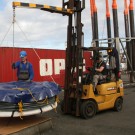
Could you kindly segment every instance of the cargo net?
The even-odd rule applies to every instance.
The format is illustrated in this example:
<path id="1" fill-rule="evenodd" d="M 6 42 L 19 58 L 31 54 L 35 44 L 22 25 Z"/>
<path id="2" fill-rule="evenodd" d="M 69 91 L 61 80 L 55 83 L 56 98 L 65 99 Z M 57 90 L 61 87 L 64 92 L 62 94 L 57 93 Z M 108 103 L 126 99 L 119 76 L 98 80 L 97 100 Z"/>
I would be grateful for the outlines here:
<path id="1" fill-rule="evenodd" d="M 0 86 L 0 117 L 20 117 L 22 120 L 22 116 L 26 116 L 38 114 L 43 113 L 49 111 L 53 109 L 56 111 L 57 103 L 59 102 L 58 97 L 59 92 L 60 94 L 61 89 L 58 85 L 52 82 L 28 82 L 28 83 L 21 81 L 17 81 L 19 82 L 1 83 Z"/>

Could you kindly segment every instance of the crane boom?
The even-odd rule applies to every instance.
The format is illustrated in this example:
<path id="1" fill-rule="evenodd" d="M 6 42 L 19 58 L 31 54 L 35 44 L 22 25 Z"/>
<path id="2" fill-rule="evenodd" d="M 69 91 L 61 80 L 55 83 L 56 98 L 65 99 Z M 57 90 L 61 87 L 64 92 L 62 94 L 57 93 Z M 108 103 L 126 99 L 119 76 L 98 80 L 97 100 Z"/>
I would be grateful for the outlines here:
<path id="1" fill-rule="evenodd" d="M 15 9 L 15 7 L 20 7 L 33 8 L 37 8 L 38 9 L 47 11 L 53 13 L 59 13 L 65 15 L 70 15 L 74 13 L 73 9 L 69 9 L 58 7 L 51 6 L 47 5 L 38 4 L 30 3 L 17 2 L 13 2 L 12 5 Z"/>

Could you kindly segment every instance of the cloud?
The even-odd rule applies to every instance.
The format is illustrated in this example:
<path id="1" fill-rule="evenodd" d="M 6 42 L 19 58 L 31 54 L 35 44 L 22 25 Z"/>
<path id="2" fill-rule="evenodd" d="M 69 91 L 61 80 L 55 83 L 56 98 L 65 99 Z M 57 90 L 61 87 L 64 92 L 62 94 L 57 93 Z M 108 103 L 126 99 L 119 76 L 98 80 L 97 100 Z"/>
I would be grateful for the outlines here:
<path id="1" fill-rule="evenodd" d="M 63 16 L 59 14 L 42 11 L 37 9 L 17 8 L 16 9 L 16 13 L 15 34 L 15 46 L 22 47 L 33 47 L 59 49 L 65 49 L 65 45 L 67 38 L 67 32 L 68 18 L 67 16 Z M 9 28 L 12 23 L 12 19 L 13 14 L 12 3 L 13 0 L 5 0 L 6 4 L 2 10 L 0 10 L 0 15 L 1 13 L 0 20 L 0 32 L 1 30 L 0 37 L 0 41 L 2 40 Z M 92 40 L 91 19 L 90 13 L 89 0 L 86 0 L 86 9 L 83 11 L 82 16 L 82 22 L 84 25 L 83 29 L 85 38 L 84 36 L 85 41 L 84 45 L 86 46 L 90 46 Z M 99 34 L 99 38 L 105 38 L 106 36 L 106 27 L 105 6 L 105 0 L 96 0 L 96 2 L 98 10 Z M 124 8 L 124 4 L 123 0 L 118 0 L 118 8 L 119 6 L 118 15 L 120 36 L 124 37 L 124 17 L 123 12 Z M 53 6 L 62 6 L 62 0 L 16 0 L 14 1 L 27 2 L 41 4 L 47 4 Z M 6 45 L 11 46 L 13 45 L 13 29 L 12 26 L 2 45 Z M 112 0 L 109 0 L 111 14 L 112 34 L 113 36 L 113 29 L 112 10 L 111 5 Z"/>

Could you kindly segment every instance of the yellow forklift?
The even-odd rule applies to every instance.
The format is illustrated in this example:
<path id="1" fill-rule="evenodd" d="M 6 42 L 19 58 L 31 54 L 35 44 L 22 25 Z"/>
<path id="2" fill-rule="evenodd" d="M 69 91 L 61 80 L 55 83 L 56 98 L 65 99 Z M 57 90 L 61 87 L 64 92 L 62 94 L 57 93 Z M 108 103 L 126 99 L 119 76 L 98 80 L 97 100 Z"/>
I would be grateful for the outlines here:
<path id="1" fill-rule="evenodd" d="M 61 104 L 61 110 L 66 114 L 72 114 L 76 116 L 80 116 L 86 119 L 89 118 L 93 117 L 98 111 L 100 111 L 113 108 L 114 110 L 119 111 L 122 109 L 123 99 L 123 81 L 117 76 L 118 72 L 116 73 L 115 74 L 116 80 L 111 81 L 111 79 L 100 81 L 96 88 L 98 93 L 94 94 L 93 89 L 92 80 L 94 71 L 94 67 L 92 67 L 87 75 L 83 73 L 83 66 L 85 65 L 83 62 L 83 56 L 84 51 L 89 51 L 93 52 L 93 66 L 94 64 L 94 58 L 98 52 L 102 50 L 107 50 L 109 53 L 109 51 L 114 49 L 116 47 L 110 48 L 112 47 L 91 47 L 85 48 L 83 44 L 84 35 L 82 31 L 83 24 L 81 22 L 81 13 L 84 8 L 85 7 L 81 5 L 84 5 L 84 1 L 77 0 L 75 1 L 70 0 L 67 2 L 63 2 L 63 6 L 67 6 L 67 8 L 71 9 L 75 9 L 74 14 L 69 16 L 68 20 L 67 35 L 67 42 L 66 57 L 65 78 L 64 95 L 64 99 Z M 111 76 L 112 69 L 108 69 L 108 74 L 110 74 Z M 119 57 L 116 58 L 119 59 Z M 87 79 L 90 78 L 92 79 Z"/>
<path id="2" fill-rule="evenodd" d="M 13 13 L 14 11 L 13 17 L 15 17 L 15 8 L 17 7 L 21 7 L 34 8 L 53 13 L 59 13 L 63 15 L 68 17 L 67 38 L 66 60 L 65 75 L 64 97 L 64 99 L 61 106 L 62 111 L 66 114 L 73 114 L 76 116 L 81 116 L 85 118 L 89 118 L 93 116 L 99 111 L 107 109 L 113 108 L 118 111 L 122 110 L 123 96 L 123 83 L 121 79 L 117 77 L 116 81 L 110 81 L 104 80 L 104 82 L 100 82 L 97 87 L 97 94 L 93 93 L 92 79 L 87 79 L 89 78 L 87 77 L 92 78 L 93 74 L 94 68 L 91 68 L 89 73 L 85 76 L 83 72 L 83 65 L 84 67 L 83 58 L 83 54 L 85 50 L 94 52 L 94 56 L 101 50 L 110 50 L 114 48 L 102 48 L 98 47 L 98 43 L 96 40 L 96 47 L 90 48 L 84 48 L 83 42 L 84 40 L 84 34 L 82 31 L 83 25 L 81 22 L 81 14 L 82 12 L 85 8 L 85 0 L 62 0 L 62 8 L 60 7 L 56 7 L 45 5 L 17 2 L 13 2 Z M 98 34 L 97 33 L 95 28 L 94 34 Z M 15 21 L 13 18 L 13 25 Z M 98 39 L 96 36 L 93 38 Z M 94 64 L 94 60 L 93 58 L 93 62 Z M 95 16 L 96 18 L 96 13 Z"/>
<path id="3" fill-rule="evenodd" d="M 82 84 L 83 84 L 82 94 L 80 100 L 81 98 L 80 111 L 80 116 L 81 116 L 87 119 L 88 118 L 93 117 L 96 113 L 96 112 L 108 109 L 112 109 L 111 108 L 116 111 L 120 111 L 122 110 L 123 98 L 124 93 L 123 92 L 123 82 L 120 78 L 119 65 L 118 51 L 114 48 L 106 47 L 97 47 L 99 48 L 93 47 L 95 48 L 91 47 L 87 49 L 94 52 L 92 53 L 96 56 L 93 56 L 93 67 L 89 68 L 87 66 L 87 70 L 89 70 L 89 73 L 86 73 L 83 78 Z M 96 87 L 96 91 L 94 91 L 93 86 L 93 77 L 95 73 L 96 75 L 95 68 L 95 64 L 94 66 L 96 59 L 97 51 L 103 51 L 107 50 L 107 54 L 113 54 L 113 58 L 114 56 L 117 62 L 117 69 L 112 68 L 108 68 L 112 66 L 109 66 L 107 69 L 107 76 L 105 79 L 99 80 L 98 84 Z M 75 98 L 75 96 L 72 92 L 70 96 L 70 97 Z M 111 65 L 111 58 L 109 62 Z M 111 55 L 108 56 L 111 57 Z M 107 61 L 106 62 L 107 64 Z"/>
<path id="4" fill-rule="evenodd" d="M 62 112 L 68 105 L 68 109 L 69 113 L 74 114 L 77 116 L 80 116 L 86 119 L 93 117 L 98 111 L 106 110 L 108 109 L 112 109 L 119 112 L 120 111 L 122 110 L 123 100 L 124 93 L 123 90 L 123 82 L 120 78 L 120 73 L 115 71 L 115 69 L 112 69 L 108 68 L 107 71 L 107 76 L 105 79 L 101 80 L 99 80 L 98 84 L 96 87 L 96 92 L 94 91 L 93 84 L 93 77 L 95 73 L 95 66 L 94 68 L 95 58 L 97 56 L 93 56 L 92 61 L 93 59 L 93 65 L 94 66 L 90 67 L 85 68 L 90 72 L 84 73 L 82 73 L 82 80 L 81 85 L 82 83 L 82 89 L 77 89 L 77 82 L 76 82 L 78 78 L 76 73 L 73 74 L 73 82 L 69 84 L 68 102 L 69 103 L 65 105 L 65 98 L 63 101 L 61 105 Z M 103 47 L 99 48 L 101 47 L 95 48 L 97 47 L 91 47 L 86 49 L 92 52 L 92 51 L 107 50 L 108 53 L 111 49 L 112 50 L 116 48 Z M 77 102 L 79 102 L 78 109 L 77 111 Z M 79 95 L 78 97 L 77 92 L 78 90 Z M 92 53 L 95 54 L 97 53 Z M 78 110 L 78 114 L 77 112 Z"/>

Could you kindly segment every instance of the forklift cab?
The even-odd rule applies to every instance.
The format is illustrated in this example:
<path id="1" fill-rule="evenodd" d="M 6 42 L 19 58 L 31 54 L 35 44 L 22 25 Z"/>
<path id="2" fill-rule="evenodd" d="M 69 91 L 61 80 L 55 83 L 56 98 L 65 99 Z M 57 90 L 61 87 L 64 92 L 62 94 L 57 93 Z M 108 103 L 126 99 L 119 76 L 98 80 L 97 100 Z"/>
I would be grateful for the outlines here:
<path id="1" fill-rule="evenodd" d="M 122 109 L 123 97 L 124 93 L 123 92 L 123 82 L 120 78 L 119 67 L 119 60 L 117 52 L 118 51 L 114 48 L 112 48 L 111 55 L 109 53 L 106 63 L 108 62 L 110 65 L 111 61 L 111 58 L 110 58 L 114 52 L 112 51 L 115 51 L 115 55 L 112 56 L 116 59 L 117 59 L 114 64 L 116 65 L 108 66 L 111 68 L 107 68 L 107 77 L 101 80 L 99 80 L 98 84 L 96 87 L 96 94 L 94 93 L 93 88 L 92 81 L 93 83 L 93 77 L 95 73 L 94 68 L 95 70 L 95 64 L 94 66 L 95 60 L 95 56 L 93 58 L 93 66 L 92 68 L 88 68 L 88 67 L 85 69 L 89 70 L 89 74 L 88 72 L 83 79 L 84 79 L 83 90 L 81 100 L 82 98 L 82 103 L 80 108 L 80 112 L 81 116 L 87 119 L 88 118 L 93 117 L 96 113 L 96 112 L 104 110 L 113 108 L 114 110 L 119 111 Z M 103 48 L 106 49 L 107 51 L 111 49 L 109 48 Z M 96 56 L 96 53 L 94 53 L 95 54 Z M 111 67 L 116 67 L 114 68 Z M 100 49 L 99 47 L 98 49 Z"/>
<path id="2" fill-rule="evenodd" d="M 91 58 L 93 62 L 92 61 L 93 65 L 92 67 L 87 67 L 86 65 L 86 69 L 87 73 L 86 71 L 83 75 L 83 84 L 89 84 L 93 82 L 93 76 L 96 74 L 100 74 L 95 71 L 97 61 L 96 60 L 96 56 L 97 58 L 99 54 L 100 55 L 102 56 L 102 61 L 104 61 L 106 65 L 106 70 L 105 68 L 106 73 L 106 77 L 102 79 L 99 80 L 98 84 L 106 83 L 108 82 L 115 81 L 121 78 L 121 74 L 120 70 L 118 54 L 117 50 L 115 48 L 111 48 L 111 49 L 106 47 L 106 48 L 103 49 L 103 47 L 101 48 L 103 50 L 101 50 L 100 49 L 99 47 L 98 50 L 99 51 L 100 50 L 100 51 L 101 52 L 99 52 L 96 51 L 96 49 L 91 47 L 91 49 L 89 50 L 93 51 L 92 54 L 96 55 Z M 104 51 L 105 52 L 102 52 L 101 51 Z M 104 53 L 105 55 L 102 54 Z M 105 49 L 107 50 L 104 50 Z M 95 51 L 95 54 L 94 52 Z"/>

